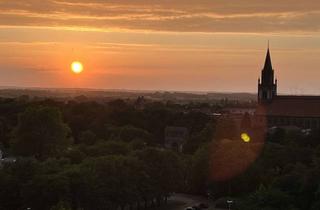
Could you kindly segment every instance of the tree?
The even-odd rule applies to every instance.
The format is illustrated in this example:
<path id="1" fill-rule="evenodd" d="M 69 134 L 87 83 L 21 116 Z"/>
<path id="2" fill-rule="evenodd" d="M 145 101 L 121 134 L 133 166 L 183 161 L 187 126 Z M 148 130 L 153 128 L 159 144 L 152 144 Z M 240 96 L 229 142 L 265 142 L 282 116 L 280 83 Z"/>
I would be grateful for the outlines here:
<path id="1" fill-rule="evenodd" d="M 138 188 L 141 187 L 139 180 L 145 180 L 146 178 L 140 163 L 136 158 L 130 156 L 126 157 L 122 156 L 106 156 L 104 157 L 93 158 L 85 160 L 80 166 L 80 171 L 75 170 L 68 172 L 71 182 L 71 189 L 73 192 L 73 196 L 74 201 L 71 203 L 77 203 L 76 207 L 87 209 L 118 209 L 119 206 L 123 208 L 127 205 L 131 205 L 139 199 L 139 193 Z"/>
<path id="2" fill-rule="evenodd" d="M 210 168 L 209 170 L 210 165 L 209 154 L 209 145 L 205 144 L 197 150 L 192 159 L 192 166 L 190 172 L 189 170 L 190 175 L 190 179 L 188 183 L 190 189 L 189 190 L 194 193 L 205 193 L 208 182 L 209 174 Z"/>
<path id="3" fill-rule="evenodd" d="M 129 147 L 126 143 L 118 141 L 109 141 L 105 142 L 100 142 L 88 147 L 89 146 L 82 146 L 81 148 L 88 156 L 95 157 L 111 155 L 127 155 L 129 152 Z"/>
<path id="4" fill-rule="evenodd" d="M 176 191 L 180 189 L 183 183 L 183 169 L 182 171 L 183 164 L 179 157 L 174 153 L 170 151 L 153 148 L 148 148 L 136 152 L 136 155 L 143 164 L 145 172 L 149 178 L 142 183 L 144 187 L 140 188 L 142 196 L 145 202 L 156 197 L 160 202 L 161 198 L 167 198 L 171 193 Z"/>
<path id="5" fill-rule="evenodd" d="M 81 132 L 79 136 L 79 143 L 82 143 L 88 145 L 92 145 L 97 141 L 97 137 L 91 130 L 88 130 Z"/>
<path id="6" fill-rule="evenodd" d="M 71 208 L 67 205 L 69 204 L 65 204 L 65 202 L 60 201 L 60 202 L 50 208 L 50 210 L 71 210 Z"/>
<path id="7" fill-rule="evenodd" d="M 19 189 L 19 184 L 15 178 L 14 175 L 7 173 L 3 170 L 0 170 L 0 210 L 5 210 L 10 209 L 14 210 L 19 208 L 21 204 L 21 198 L 17 189 Z"/>
<path id="8" fill-rule="evenodd" d="M 124 126 L 120 127 L 114 126 L 108 128 L 109 138 L 111 140 L 119 140 L 127 142 L 130 142 L 134 140 L 139 139 L 143 140 L 145 142 L 150 142 L 152 138 L 152 135 L 147 131 L 143 129 L 128 125 L 129 126 Z"/>
<path id="9" fill-rule="evenodd" d="M 191 154 L 195 153 L 200 146 L 209 142 L 213 141 L 214 133 L 214 128 L 215 124 L 214 122 L 210 122 L 206 124 L 206 125 L 200 132 L 190 138 L 188 138 L 183 148 L 184 152 L 184 153 Z"/>
<path id="10" fill-rule="evenodd" d="M 67 170 L 70 166 L 69 162 L 64 159 L 48 159 L 39 164 L 36 172 L 32 178 L 26 181 L 22 179 L 19 180 L 21 187 L 20 191 L 21 199 L 25 208 L 19 208 L 22 209 L 26 209 L 28 206 L 32 209 L 49 209 L 61 201 L 68 203 L 70 199 L 70 192 L 69 181 L 68 177 L 63 171 Z"/>
<path id="11" fill-rule="evenodd" d="M 14 132 L 14 148 L 17 155 L 28 156 L 33 156 L 39 159 L 45 159 L 51 156 L 58 156 L 65 149 L 66 149 L 71 142 L 70 134 L 70 130 L 68 126 L 63 122 L 61 113 L 58 109 L 50 107 L 45 107 L 41 106 L 39 107 L 31 107 L 21 114 L 20 113 L 18 124 Z"/>
<path id="12" fill-rule="evenodd" d="M 291 204 L 292 202 L 291 198 L 285 193 L 279 190 L 271 188 L 267 188 L 262 185 L 261 185 L 257 191 L 249 195 L 246 201 L 245 201 L 241 204 L 239 209 L 248 210 L 262 209 L 263 210 L 284 210 L 293 209 Z"/>
<path id="13" fill-rule="evenodd" d="M 215 132 L 214 138 L 218 140 L 225 139 L 235 139 L 233 138 L 237 137 L 237 130 L 235 122 L 230 118 L 222 118 L 224 119 L 220 119 L 219 122 L 216 123 Z"/>

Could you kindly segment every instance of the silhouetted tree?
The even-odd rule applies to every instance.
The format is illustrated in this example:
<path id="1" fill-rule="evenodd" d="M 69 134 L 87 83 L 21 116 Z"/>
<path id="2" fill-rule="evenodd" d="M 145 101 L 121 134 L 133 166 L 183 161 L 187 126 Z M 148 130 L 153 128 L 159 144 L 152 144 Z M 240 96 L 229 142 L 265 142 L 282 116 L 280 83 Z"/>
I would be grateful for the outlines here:
<path id="1" fill-rule="evenodd" d="M 28 156 L 33 156 L 40 159 L 44 159 L 53 156 L 57 156 L 71 144 L 70 131 L 69 127 L 63 122 L 61 113 L 58 109 L 49 107 L 30 107 L 24 112 L 19 116 L 18 124 L 14 132 L 14 137 L 13 142 L 15 151 L 17 155 Z"/>

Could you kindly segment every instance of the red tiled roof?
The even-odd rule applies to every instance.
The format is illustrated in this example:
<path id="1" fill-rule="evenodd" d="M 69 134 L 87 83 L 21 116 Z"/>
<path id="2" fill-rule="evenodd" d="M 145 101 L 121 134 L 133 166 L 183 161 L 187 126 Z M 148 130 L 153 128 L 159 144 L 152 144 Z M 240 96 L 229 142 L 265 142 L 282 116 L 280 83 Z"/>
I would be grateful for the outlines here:
<path id="1" fill-rule="evenodd" d="M 276 96 L 272 101 L 271 103 L 263 105 L 259 105 L 256 111 L 256 114 L 261 115 L 277 116 L 306 117 L 320 117 L 320 96 Z"/>

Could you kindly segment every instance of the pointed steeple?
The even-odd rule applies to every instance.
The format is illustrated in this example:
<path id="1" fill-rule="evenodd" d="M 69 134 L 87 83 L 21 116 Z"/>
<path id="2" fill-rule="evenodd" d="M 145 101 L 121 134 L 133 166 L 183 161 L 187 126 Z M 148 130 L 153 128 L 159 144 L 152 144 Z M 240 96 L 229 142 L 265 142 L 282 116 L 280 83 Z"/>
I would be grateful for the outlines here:
<path id="1" fill-rule="evenodd" d="M 272 65 L 270 52 L 269 43 L 268 41 L 268 48 L 265 61 L 264 67 L 261 74 L 261 80 L 258 81 L 258 99 L 259 103 L 270 102 L 271 102 L 273 98 L 277 95 L 277 81 L 274 80 L 274 71 Z"/>
<path id="2" fill-rule="evenodd" d="M 268 45 L 268 48 L 267 53 L 264 66 L 264 70 L 268 70 L 267 71 L 269 70 L 272 71 L 273 69 L 271 60 L 270 49 Z"/>

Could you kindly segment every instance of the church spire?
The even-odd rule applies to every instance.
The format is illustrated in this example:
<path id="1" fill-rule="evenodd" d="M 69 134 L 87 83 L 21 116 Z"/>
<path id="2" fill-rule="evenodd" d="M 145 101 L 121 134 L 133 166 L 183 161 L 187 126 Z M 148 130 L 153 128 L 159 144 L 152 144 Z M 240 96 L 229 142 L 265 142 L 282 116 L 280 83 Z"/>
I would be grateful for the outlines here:
<path id="1" fill-rule="evenodd" d="M 271 58 L 269 44 L 268 42 L 268 48 L 266 57 L 264 66 L 264 70 L 268 70 L 267 71 L 269 70 L 271 71 L 273 70 Z"/>
<path id="2" fill-rule="evenodd" d="M 261 80 L 258 81 L 258 101 L 261 102 L 268 102 L 272 101 L 273 97 L 275 97 L 277 94 L 277 81 L 274 80 L 274 71 L 272 65 L 270 52 L 269 43 L 268 41 L 268 48 L 265 61 L 264 67 L 261 73 Z"/>

